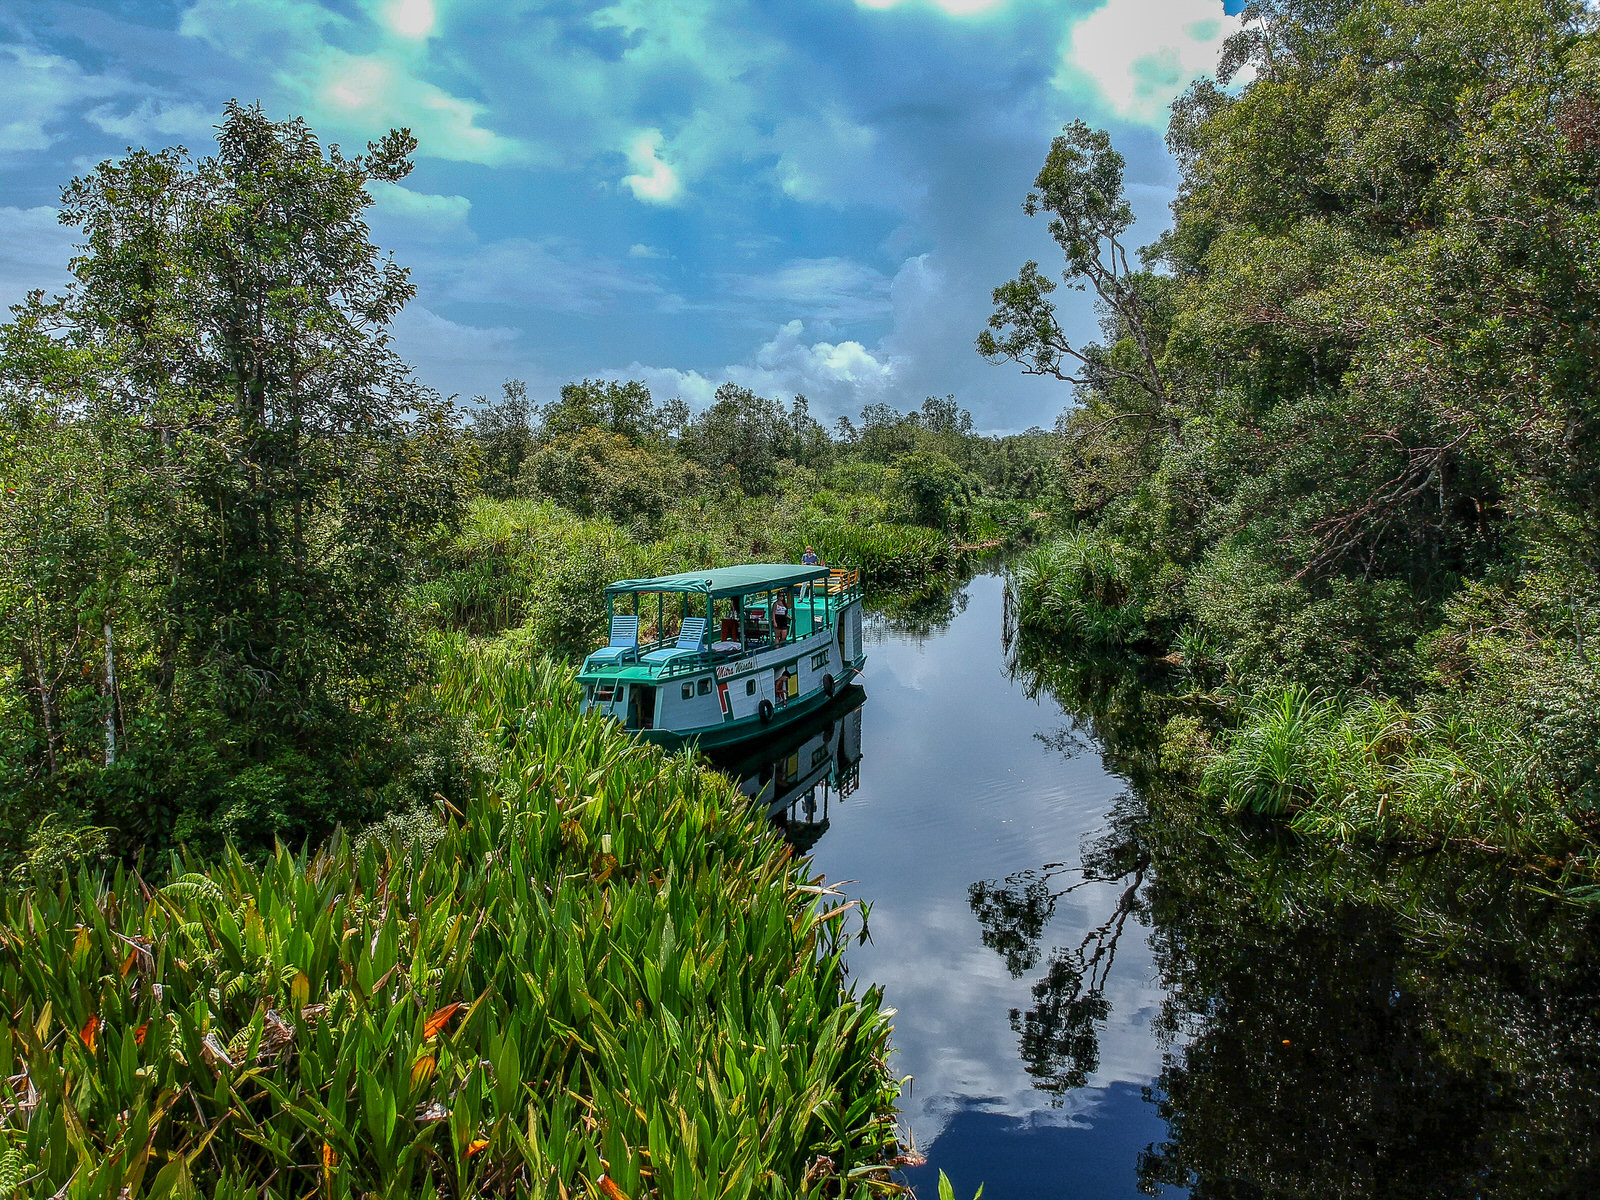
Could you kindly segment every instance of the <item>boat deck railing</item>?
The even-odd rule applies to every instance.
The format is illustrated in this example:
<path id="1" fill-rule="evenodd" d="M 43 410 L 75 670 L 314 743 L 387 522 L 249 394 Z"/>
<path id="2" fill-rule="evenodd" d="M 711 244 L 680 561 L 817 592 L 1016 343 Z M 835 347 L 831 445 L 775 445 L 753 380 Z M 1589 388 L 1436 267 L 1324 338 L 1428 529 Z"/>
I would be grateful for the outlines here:
<path id="1" fill-rule="evenodd" d="M 859 569 L 830 568 L 826 580 L 818 580 L 816 585 L 800 585 L 801 595 L 796 598 L 795 607 L 808 606 L 814 619 L 820 598 L 824 601 L 823 607 L 833 611 L 860 598 L 862 593 Z M 770 638 L 763 638 L 738 651 L 719 652 L 704 650 L 697 653 L 690 652 L 661 664 L 651 664 L 653 678 L 668 680 L 684 675 L 698 674 L 710 666 L 737 661 L 776 648 Z M 675 648 L 676 637 L 659 637 L 652 640 L 639 642 L 634 656 L 627 661 L 606 665 L 621 667 L 639 666 L 643 657 L 653 651 Z M 815 624 L 811 632 L 790 639 L 796 642 L 815 633 Z"/>
<path id="2" fill-rule="evenodd" d="M 830 568 L 825 590 L 830 597 L 839 597 L 843 600 L 858 599 L 861 593 L 860 569 Z"/>

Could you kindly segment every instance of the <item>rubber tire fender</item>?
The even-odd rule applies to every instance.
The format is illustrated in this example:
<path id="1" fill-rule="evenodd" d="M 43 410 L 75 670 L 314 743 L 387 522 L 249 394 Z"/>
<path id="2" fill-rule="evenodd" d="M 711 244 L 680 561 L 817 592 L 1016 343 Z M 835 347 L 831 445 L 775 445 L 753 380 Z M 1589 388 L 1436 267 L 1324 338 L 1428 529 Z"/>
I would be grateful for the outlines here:
<path id="1" fill-rule="evenodd" d="M 772 702 L 767 699 L 762 699 L 758 706 L 758 715 L 760 720 L 763 724 L 770 723 L 774 714 L 774 707 Z"/>
<path id="2" fill-rule="evenodd" d="M 835 695 L 836 687 L 836 683 L 833 674 L 825 674 L 822 684 L 823 692 L 827 697 L 831 698 Z"/>

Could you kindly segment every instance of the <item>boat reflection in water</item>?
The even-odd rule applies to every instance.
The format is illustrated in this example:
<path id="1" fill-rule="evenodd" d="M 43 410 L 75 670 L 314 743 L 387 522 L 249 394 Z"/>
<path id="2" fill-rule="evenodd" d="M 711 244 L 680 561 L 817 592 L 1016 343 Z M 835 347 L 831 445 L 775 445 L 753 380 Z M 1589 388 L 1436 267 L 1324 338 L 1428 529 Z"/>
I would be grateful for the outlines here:
<path id="1" fill-rule="evenodd" d="M 772 739 L 753 746 L 746 743 L 739 754 L 711 753 L 711 762 L 736 779 L 740 790 L 754 802 L 765 806 L 772 823 L 783 831 L 798 853 L 807 853 L 829 827 L 829 805 L 850 795 L 858 786 L 861 751 L 861 723 L 865 691 L 853 684 L 841 690 L 831 702 Z"/>

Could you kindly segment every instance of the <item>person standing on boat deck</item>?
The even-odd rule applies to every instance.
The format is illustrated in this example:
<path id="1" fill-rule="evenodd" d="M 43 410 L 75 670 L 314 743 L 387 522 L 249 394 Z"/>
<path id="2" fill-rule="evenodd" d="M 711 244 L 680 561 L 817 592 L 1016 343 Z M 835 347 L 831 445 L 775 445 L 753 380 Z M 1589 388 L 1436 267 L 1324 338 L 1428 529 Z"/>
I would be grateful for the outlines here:
<path id="1" fill-rule="evenodd" d="M 787 635 L 789 623 L 789 613 L 784 592 L 778 592 L 774 598 L 772 610 L 772 621 L 775 644 L 781 644 L 787 641 Z"/>
<path id="2" fill-rule="evenodd" d="M 823 566 L 812 545 L 807 544 L 801 559 L 802 565 L 811 566 Z M 805 595 L 808 600 L 814 597 L 814 583 L 808 582 L 805 586 Z"/>

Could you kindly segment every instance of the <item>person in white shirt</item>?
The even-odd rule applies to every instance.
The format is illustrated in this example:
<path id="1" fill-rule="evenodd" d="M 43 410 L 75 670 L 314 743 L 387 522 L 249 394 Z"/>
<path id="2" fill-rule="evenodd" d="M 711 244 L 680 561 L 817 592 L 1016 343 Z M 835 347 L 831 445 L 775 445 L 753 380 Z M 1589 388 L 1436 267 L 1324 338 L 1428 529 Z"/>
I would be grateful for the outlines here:
<path id="1" fill-rule="evenodd" d="M 775 644 L 781 644 L 787 640 L 789 621 L 789 612 L 784 593 L 780 593 L 775 596 L 772 609 L 772 621 Z"/>

